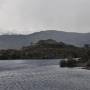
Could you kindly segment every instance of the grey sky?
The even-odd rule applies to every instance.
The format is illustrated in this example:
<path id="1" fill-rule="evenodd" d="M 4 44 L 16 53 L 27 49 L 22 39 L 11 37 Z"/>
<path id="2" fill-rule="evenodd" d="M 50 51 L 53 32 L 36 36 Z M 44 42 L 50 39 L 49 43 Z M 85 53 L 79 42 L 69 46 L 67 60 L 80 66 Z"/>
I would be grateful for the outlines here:
<path id="1" fill-rule="evenodd" d="M 0 0 L 0 33 L 5 33 L 9 32 L 18 33 L 31 33 L 36 31 L 45 30 L 59 30 L 63 31 L 78 32 L 90 32 L 90 0 Z"/>

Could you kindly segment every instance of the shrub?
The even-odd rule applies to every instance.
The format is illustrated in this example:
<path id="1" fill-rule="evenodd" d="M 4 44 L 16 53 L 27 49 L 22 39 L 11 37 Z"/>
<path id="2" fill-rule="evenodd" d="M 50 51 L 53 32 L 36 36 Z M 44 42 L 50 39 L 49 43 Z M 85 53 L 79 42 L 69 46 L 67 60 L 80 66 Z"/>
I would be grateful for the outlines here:
<path id="1" fill-rule="evenodd" d="M 72 59 L 70 60 L 68 60 L 67 63 L 67 67 L 76 67 L 77 63 L 76 60 Z"/>
<path id="2" fill-rule="evenodd" d="M 60 67 L 66 67 L 66 61 L 65 60 L 61 60 L 60 63 Z"/>
<path id="3" fill-rule="evenodd" d="M 86 65 L 88 67 L 90 67 L 90 61 L 89 59 Z"/>
<path id="4" fill-rule="evenodd" d="M 72 58 L 73 59 L 68 59 L 67 61 L 63 60 L 60 61 L 60 67 L 76 67 L 77 65 L 77 61 Z"/>

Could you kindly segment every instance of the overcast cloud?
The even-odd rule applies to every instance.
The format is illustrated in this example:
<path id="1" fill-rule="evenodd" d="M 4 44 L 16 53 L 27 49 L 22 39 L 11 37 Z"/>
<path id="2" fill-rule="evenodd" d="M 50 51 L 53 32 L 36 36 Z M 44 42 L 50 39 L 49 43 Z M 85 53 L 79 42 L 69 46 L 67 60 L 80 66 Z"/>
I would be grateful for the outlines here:
<path id="1" fill-rule="evenodd" d="M 6 33 L 10 32 L 15 33 L 30 33 L 42 30 L 57 30 L 73 32 L 90 32 L 90 0 L 0 0 L 0 33 Z"/>

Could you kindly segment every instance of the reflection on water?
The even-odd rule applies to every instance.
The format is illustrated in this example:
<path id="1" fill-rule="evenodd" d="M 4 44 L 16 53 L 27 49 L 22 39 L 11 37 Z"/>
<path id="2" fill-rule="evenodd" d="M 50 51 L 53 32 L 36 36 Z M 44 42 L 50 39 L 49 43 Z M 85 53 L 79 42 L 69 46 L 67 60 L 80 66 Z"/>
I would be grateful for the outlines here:
<path id="1" fill-rule="evenodd" d="M 60 59 L 56 59 L 50 60 L 52 59 L 48 60 L 50 59 L 40 60 L 35 60 L 37 59 L 33 60 L 2 60 L 0 61 L 0 65 L 3 64 L 24 64 L 37 65 L 57 65 L 59 63 Z"/>
<path id="2" fill-rule="evenodd" d="M 8 70 L 12 70 L 21 69 L 29 67 L 33 68 L 34 67 L 40 66 L 53 65 L 59 65 L 60 60 L 56 59 L 52 60 L 46 59 L 48 60 L 0 60 L 0 71 Z"/>

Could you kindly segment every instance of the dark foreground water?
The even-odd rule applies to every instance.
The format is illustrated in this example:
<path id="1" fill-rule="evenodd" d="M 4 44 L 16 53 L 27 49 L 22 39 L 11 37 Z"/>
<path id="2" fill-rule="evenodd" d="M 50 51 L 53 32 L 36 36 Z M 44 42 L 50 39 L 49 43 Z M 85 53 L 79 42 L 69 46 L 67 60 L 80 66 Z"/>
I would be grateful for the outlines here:
<path id="1" fill-rule="evenodd" d="M 90 72 L 89 70 L 74 68 L 70 69 L 72 68 L 60 68 L 59 65 L 59 61 L 61 60 L 18 60 L 10 61 L 6 60 L 4 61 L 0 61 L 0 90 L 90 90 Z"/>

